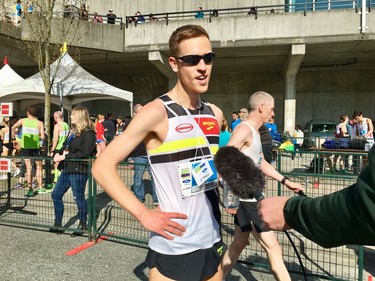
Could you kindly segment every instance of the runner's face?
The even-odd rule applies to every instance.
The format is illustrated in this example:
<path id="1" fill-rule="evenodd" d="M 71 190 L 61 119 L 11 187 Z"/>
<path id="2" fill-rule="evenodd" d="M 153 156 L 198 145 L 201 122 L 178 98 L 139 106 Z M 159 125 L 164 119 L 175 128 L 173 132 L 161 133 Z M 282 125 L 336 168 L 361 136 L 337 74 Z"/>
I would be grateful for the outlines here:
<path id="1" fill-rule="evenodd" d="M 170 58 L 174 63 L 172 68 L 177 74 L 180 83 L 187 93 L 203 93 L 207 91 L 211 73 L 213 63 L 205 63 L 202 58 L 197 65 L 190 65 L 177 58 Z M 212 52 L 211 44 L 208 38 L 202 36 L 200 37 L 194 38 L 186 40 L 180 43 L 179 48 L 180 51 L 178 57 L 181 57 L 189 55 L 204 55 Z"/>
<path id="2" fill-rule="evenodd" d="M 265 102 L 261 105 L 262 111 L 262 116 L 263 116 L 262 120 L 265 124 L 267 122 L 272 118 L 273 120 L 274 116 L 274 100 L 272 99 Z"/>

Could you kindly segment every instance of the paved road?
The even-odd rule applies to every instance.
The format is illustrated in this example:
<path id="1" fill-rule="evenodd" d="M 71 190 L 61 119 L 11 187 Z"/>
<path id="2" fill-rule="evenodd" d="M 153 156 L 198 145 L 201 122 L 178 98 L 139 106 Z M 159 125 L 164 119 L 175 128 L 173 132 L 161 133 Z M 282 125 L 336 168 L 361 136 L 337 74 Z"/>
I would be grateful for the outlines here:
<path id="1" fill-rule="evenodd" d="M 146 249 L 109 241 L 103 241 L 72 256 L 65 255 L 67 252 L 87 243 L 87 237 L 70 237 L 69 234 L 58 235 L 42 230 L 36 230 L 0 225 L 0 280 L 7 281 L 62 280 L 101 280 L 105 281 L 142 280 L 148 280 L 148 270 L 143 261 L 146 255 Z M 263 280 L 261 281 L 274 280 L 270 274 L 254 270 L 250 271 L 248 266 L 243 264 L 237 264 L 227 281 Z M 365 252 L 365 270 L 375 276 L 375 249 L 367 248 Z M 292 280 L 304 280 L 301 275 L 292 275 Z M 320 280 L 316 278 L 308 280 Z"/>
<path id="2" fill-rule="evenodd" d="M 103 241 L 72 256 L 66 256 L 67 252 L 80 246 L 87 242 L 87 237 L 71 237 L 67 234 L 59 235 L 48 232 L 44 230 L 36 230 L 0 225 L 0 231 L 1 235 L 0 242 L 0 280 L 7 281 L 62 280 L 109 280 L 113 281 L 134 280 L 148 280 L 148 268 L 143 262 L 147 251 L 146 249 L 109 241 Z M 263 280 L 274 280 L 271 274 L 252 270 L 251 272 L 247 266 L 239 263 L 227 279 L 227 281 Z M 295 276 L 292 280 L 303 280 L 301 276 Z"/>

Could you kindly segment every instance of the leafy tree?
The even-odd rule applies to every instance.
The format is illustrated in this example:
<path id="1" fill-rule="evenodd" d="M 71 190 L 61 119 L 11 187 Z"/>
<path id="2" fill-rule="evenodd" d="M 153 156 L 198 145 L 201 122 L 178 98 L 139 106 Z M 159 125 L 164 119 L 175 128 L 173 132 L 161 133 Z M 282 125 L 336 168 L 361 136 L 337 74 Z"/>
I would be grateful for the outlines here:
<path id="1" fill-rule="evenodd" d="M 67 46 L 77 45 L 84 32 L 84 26 L 81 19 L 80 13 L 84 4 L 83 1 L 70 1 L 70 4 L 66 5 L 64 0 L 35 0 L 28 2 L 22 2 L 21 16 L 17 16 L 18 10 L 14 11 L 14 6 L 12 7 L 9 0 L 0 0 L 1 5 L 4 11 L 9 11 L 10 7 L 16 14 L 12 15 L 13 19 L 9 28 L 22 28 L 20 41 L 18 40 L 19 46 L 29 57 L 35 61 L 41 74 L 45 89 L 44 123 L 49 137 L 51 137 L 50 128 L 51 104 L 51 93 L 56 77 L 54 76 L 58 71 L 51 72 L 50 65 L 58 59 L 60 64 L 62 50 Z"/>

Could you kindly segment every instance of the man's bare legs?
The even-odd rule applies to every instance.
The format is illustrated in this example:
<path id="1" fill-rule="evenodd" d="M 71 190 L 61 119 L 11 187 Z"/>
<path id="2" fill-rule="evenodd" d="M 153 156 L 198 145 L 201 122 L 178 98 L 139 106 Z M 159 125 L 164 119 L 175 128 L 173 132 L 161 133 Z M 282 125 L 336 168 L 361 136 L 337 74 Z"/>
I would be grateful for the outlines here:
<path id="1" fill-rule="evenodd" d="M 259 233 L 256 232 L 253 226 L 252 234 L 257 241 L 262 247 L 266 251 L 269 261 L 271 268 L 272 273 L 276 280 L 291 280 L 288 272 L 283 261 L 282 254 L 282 250 L 279 244 L 273 231 L 270 231 Z M 235 225 L 235 233 L 234 238 L 223 258 L 222 263 L 224 278 L 226 278 L 230 271 L 233 267 L 237 261 L 243 249 L 249 244 L 248 240 L 249 238 L 250 232 L 242 232 L 239 226 Z"/>
<path id="2" fill-rule="evenodd" d="M 229 273 L 234 266 L 238 259 L 242 251 L 249 243 L 249 238 L 250 232 L 242 232 L 239 226 L 235 225 L 235 231 L 234 238 L 228 249 L 224 255 L 224 256 L 222 260 L 222 266 L 224 278 L 226 278 Z"/>
<path id="3" fill-rule="evenodd" d="M 265 251 L 266 251 L 271 268 L 272 273 L 276 280 L 287 280 L 285 281 L 291 280 L 290 276 L 288 272 L 284 263 L 282 253 L 282 249 L 276 238 L 276 234 L 272 231 L 257 233 L 253 227 L 252 234 Z"/>
<path id="4" fill-rule="evenodd" d="M 42 168 L 42 162 L 41 160 L 37 160 L 35 161 L 36 167 L 36 179 L 38 183 L 38 188 L 41 189 L 43 188 L 42 173 L 43 175 Z"/>
<path id="5" fill-rule="evenodd" d="M 149 280 L 152 281 L 173 281 L 173 279 L 170 279 L 166 277 L 159 272 L 155 266 L 154 268 L 150 269 L 149 272 Z M 223 279 L 223 275 L 222 266 L 223 265 L 219 264 L 218 270 L 215 275 L 212 276 L 202 280 L 203 281 L 222 281 Z"/>
<path id="6" fill-rule="evenodd" d="M 32 164 L 31 159 L 24 159 L 26 167 L 26 178 L 28 185 L 29 190 L 32 190 L 32 184 L 33 180 L 32 171 Z M 37 160 L 35 161 L 36 169 L 36 179 L 38 183 L 38 188 L 42 188 L 42 162 L 41 160 Z"/>
<path id="7" fill-rule="evenodd" d="M 29 190 L 32 190 L 32 166 L 31 159 L 24 159 L 26 168 L 26 178 Z"/>

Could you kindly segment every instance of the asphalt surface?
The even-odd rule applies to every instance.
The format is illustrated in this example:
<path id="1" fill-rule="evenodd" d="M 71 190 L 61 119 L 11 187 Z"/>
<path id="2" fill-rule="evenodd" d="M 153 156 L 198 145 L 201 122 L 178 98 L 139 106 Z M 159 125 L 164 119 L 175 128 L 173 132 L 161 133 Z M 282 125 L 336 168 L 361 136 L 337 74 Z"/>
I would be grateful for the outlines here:
<path id="1" fill-rule="evenodd" d="M 71 256 L 66 255 L 69 251 L 74 250 L 88 242 L 87 237 L 70 237 L 69 233 L 58 235 L 47 231 L 0 225 L 0 280 L 4 281 L 25 280 L 29 281 L 40 280 L 109 280 L 113 281 L 122 280 L 148 280 L 148 269 L 144 261 L 147 249 L 116 242 L 104 240 Z M 226 281 L 261 280 L 274 280 L 272 276 L 267 272 L 252 270 L 246 265 L 238 263 Z M 302 276 L 295 276 L 292 280 L 303 280 Z"/>
<path id="2" fill-rule="evenodd" d="M 148 280 L 148 269 L 144 261 L 148 249 L 127 245 L 122 243 L 104 240 L 79 252 L 78 248 L 88 244 L 88 237 L 71 237 L 69 233 L 58 235 L 44 230 L 39 230 L 0 225 L 0 280 L 4 281 L 25 280 L 29 281 L 40 280 L 109 280 L 113 281 L 122 280 Z M 261 280 L 275 280 L 270 273 L 259 270 L 255 270 L 244 264 L 237 264 L 226 281 Z M 375 275 L 375 248 L 365 247 L 365 272 L 364 276 Z M 304 280 L 302 275 L 291 275 L 292 280 Z M 308 280 L 319 280 L 321 279 L 308 277 Z M 71 255 L 67 254 L 72 251 L 77 253 Z"/>

